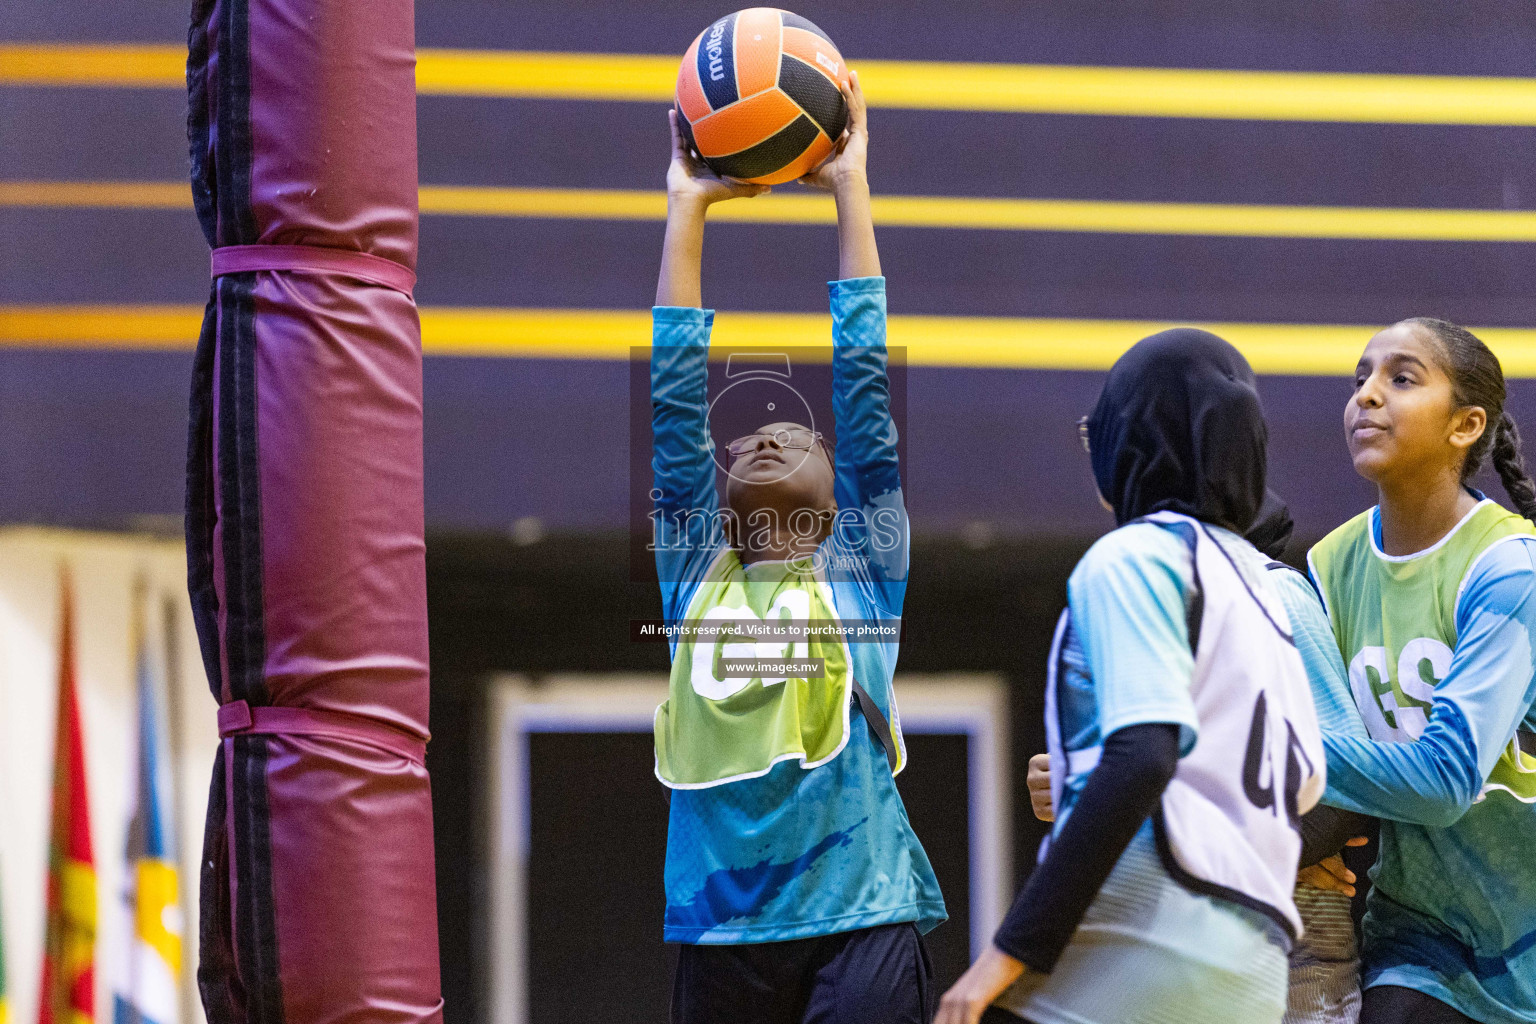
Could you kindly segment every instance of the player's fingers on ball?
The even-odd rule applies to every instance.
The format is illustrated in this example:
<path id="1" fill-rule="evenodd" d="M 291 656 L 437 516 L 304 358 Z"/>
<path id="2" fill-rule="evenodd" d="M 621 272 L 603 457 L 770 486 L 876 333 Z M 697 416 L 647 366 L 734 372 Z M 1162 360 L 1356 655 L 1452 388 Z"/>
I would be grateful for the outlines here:
<path id="1" fill-rule="evenodd" d="M 842 80 L 835 83 L 848 111 L 848 122 L 846 128 L 852 128 L 858 116 L 857 102 L 849 80 Z"/>
<path id="2" fill-rule="evenodd" d="M 866 119 L 867 105 L 860 83 L 857 71 L 850 69 L 849 80 L 847 88 L 847 93 L 850 109 L 856 112 L 858 121 L 862 127 Z"/>

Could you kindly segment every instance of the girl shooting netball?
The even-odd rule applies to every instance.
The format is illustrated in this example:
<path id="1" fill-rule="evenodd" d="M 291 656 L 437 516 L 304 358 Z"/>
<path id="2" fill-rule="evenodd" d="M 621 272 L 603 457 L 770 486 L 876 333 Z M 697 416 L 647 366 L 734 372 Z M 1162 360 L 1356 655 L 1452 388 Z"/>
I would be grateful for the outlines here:
<path id="1" fill-rule="evenodd" d="M 691 152 L 673 112 L 667 229 L 654 314 L 652 392 L 657 561 L 667 622 L 702 628 L 673 641 L 669 697 L 655 715 L 656 773 L 670 791 L 664 937 L 681 944 L 670 1012 L 676 1023 L 795 1024 L 803 1020 L 924 1024 L 932 1013 L 927 959 L 920 936 L 946 917 L 936 880 L 893 783 L 905 757 L 891 684 L 898 644 L 848 642 L 835 634 L 777 646 L 750 642 L 750 628 L 765 622 L 899 621 L 907 577 L 907 530 L 886 370 L 884 285 L 869 210 L 866 107 L 855 75 L 842 88 L 849 124 L 832 159 L 801 180 L 834 193 L 838 212 L 839 278 L 831 287 L 834 447 L 799 421 L 769 422 L 726 445 L 726 508 L 721 510 L 708 411 L 707 363 L 713 312 L 701 308 L 700 269 L 705 212 L 712 203 L 759 194 L 767 188 L 714 178 Z M 802 656 L 775 670 L 732 670 L 730 661 L 765 654 Z M 796 519 L 822 524 L 813 530 L 793 527 Z"/>

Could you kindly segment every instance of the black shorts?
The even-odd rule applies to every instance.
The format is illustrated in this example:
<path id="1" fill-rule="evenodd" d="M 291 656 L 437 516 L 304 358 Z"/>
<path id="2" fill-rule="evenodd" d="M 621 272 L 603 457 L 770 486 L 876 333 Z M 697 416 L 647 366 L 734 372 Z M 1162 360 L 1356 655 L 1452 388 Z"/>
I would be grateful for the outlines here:
<path id="1" fill-rule="evenodd" d="M 801 940 L 740 945 L 683 945 L 680 949 L 673 990 L 670 1019 L 673 1024 L 930 1024 L 936 1004 L 928 955 L 915 925 L 902 923 Z"/>
<path id="2" fill-rule="evenodd" d="M 1366 989 L 1363 995 L 1360 1024 L 1477 1024 L 1474 1020 L 1447 1004 L 1425 993 L 1402 986 L 1384 985 Z"/>

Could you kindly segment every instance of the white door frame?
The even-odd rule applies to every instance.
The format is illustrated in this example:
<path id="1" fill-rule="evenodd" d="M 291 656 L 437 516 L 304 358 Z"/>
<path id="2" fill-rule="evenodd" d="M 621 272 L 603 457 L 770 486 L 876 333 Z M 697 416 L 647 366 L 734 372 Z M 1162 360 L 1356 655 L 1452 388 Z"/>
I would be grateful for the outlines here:
<path id="1" fill-rule="evenodd" d="M 503 674 L 492 679 L 490 709 L 491 774 L 487 808 L 487 890 L 491 896 L 489 1019 L 500 1024 L 527 1024 L 527 874 L 530 827 L 529 814 L 528 735 L 535 732 L 651 732 L 655 708 L 666 698 L 667 682 L 664 676 L 608 675 L 564 675 L 544 677 L 536 683 L 521 675 Z M 970 947 L 973 958 L 986 947 L 1007 909 L 1012 893 L 1011 773 L 1009 759 L 1006 690 L 1001 677 L 979 674 L 897 675 L 896 684 L 902 729 L 907 734 L 961 734 L 968 737 L 969 875 Z"/>

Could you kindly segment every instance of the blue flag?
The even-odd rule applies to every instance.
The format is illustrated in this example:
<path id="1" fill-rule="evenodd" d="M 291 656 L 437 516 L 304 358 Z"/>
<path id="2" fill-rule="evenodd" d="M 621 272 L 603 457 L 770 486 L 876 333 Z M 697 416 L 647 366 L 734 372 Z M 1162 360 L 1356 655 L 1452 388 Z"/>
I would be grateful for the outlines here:
<path id="1" fill-rule="evenodd" d="M 144 631 L 140 628 L 137 647 L 137 746 L 134 769 L 137 778 L 126 845 L 123 897 L 125 926 L 114 972 L 114 1024 L 179 1024 L 183 921 L 177 865 L 170 758 L 161 700 L 166 688 Z"/>

